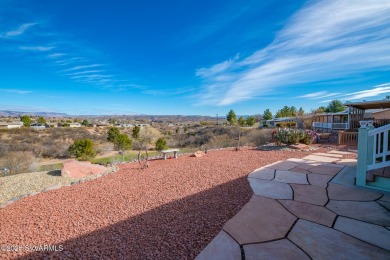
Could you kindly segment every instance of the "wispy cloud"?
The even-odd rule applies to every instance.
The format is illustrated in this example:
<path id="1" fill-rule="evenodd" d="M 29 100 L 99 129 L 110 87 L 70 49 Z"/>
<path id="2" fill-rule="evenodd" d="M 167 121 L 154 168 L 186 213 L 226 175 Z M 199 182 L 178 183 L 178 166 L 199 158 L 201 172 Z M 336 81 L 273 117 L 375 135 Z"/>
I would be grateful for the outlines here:
<path id="1" fill-rule="evenodd" d="M 45 52 L 49 51 L 55 48 L 54 46 L 20 46 L 19 48 L 22 50 L 30 51 Z"/>
<path id="2" fill-rule="evenodd" d="M 49 54 L 48 57 L 51 58 L 57 58 L 62 57 L 67 55 L 64 53 L 51 53 L 53 54 Z"/>
<path id="3" fill-rule="evenodd" d="M 295 14 L 287 23 L 284 29 L 279 32 L 273 42 L 264 48 L 257 51 L 252 55 L 242 60 L 232 59 L 219 63 L 208 68 L 201 68 L 196 71 L 196 75 L 202 78 L 204 85 L 200 95 L 201 103 L 223 105 L 227 105 L 271 93 L 277 89 L 281 89 L 296 85 L 336 80 L 357 75 L 363 71 L 372 71 L 390 67 L 390 56 L 385 54 L 390 53 L 390 1 L 386 0 L 372 0 L 363 4 L 359 1 L 339 0 L 323 0 L 311 2 Z"/>
<path id="4" fill-rule="evenodd" d="M 28 29 L 33 26 L 37 24 L 38 23 L 24 23 L 17 28 L 13 30 L 6 32 L 0 34 L 0 38 L 12 38 L 23 34 Z"/>
<path id="5" fill-rule="evenodd" d="M 342 94 L 338 92 L 336 93 L 329 93 L 326 91 L 319 91 L 321 92 L 317 92 L 303 95 L 297 97 L 297 98 L 301 98 L 316 99 L 320 99 L 330 97 L 336 96 Z"/>
<path id="6" fill-rule="evenodd" d="M 8 93 L 17 94 L 28 94 L 34 92 L 32 91 L 25 90 L 13 89 L 0 89 L 0 92 Z"/>
<path id="7" fill-rule="evenodd" d="M 360 91 L 352 93 L 347 94 L 341 99 L 346 100 L 353 100 L 366 98 L 378 96 L 383 94 L 390 93 L 390 83 L 388 83 L 384 84 L 378 85 L 372 88 L 372 89 Z"/>
<path id="8" fill-rule="evenodd" d="M 77 66 L 64 70 L 64 72 L 74 71 L 83 69 L 87 69 L 96 67 L 100 67 L 104 65 L 102 64 L 91 64 L 87 65 L 83 65 Z"/>

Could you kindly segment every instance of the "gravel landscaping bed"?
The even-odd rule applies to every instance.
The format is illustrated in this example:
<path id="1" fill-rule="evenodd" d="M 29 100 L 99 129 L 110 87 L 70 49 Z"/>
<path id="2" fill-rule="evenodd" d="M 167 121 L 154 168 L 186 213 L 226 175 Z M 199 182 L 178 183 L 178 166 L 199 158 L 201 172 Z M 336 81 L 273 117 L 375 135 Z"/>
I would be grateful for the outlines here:
<path id="1" fill-rule="evenodd" d="M 177 159 L 151 161 L 149 168 L 142 170 L 138 163 L 121 164 L 118 172 L 90 181 L 46 192 L 30 197 L 26 197 L 0 211 L 0 245 L 19 245 L 23 248 L 17 252 L 0 251 L 0 259 L 18 258 L 23 259 L 41 259 L 47 257 L 62 259 L 194 259 L 208 243 L 218 234 L 225 222 L 235 215 L 248 201 L 252 195 L 252 191 L 247 180 L 247 175 L 255 169 L 273 162 L 290 158 L 300 158 L 312 153 L 305 151 L 261 151 L 254 149 L 242 149 L 237 152 L 232 150 L 210 151 L 205 156 L 198 158 L 187 156 L 181 156 Z M 57 252 L 48 250 L 32 252 L 25 249 L 27 245 L 34 245 L 38 247 L 44 245 L 56 246 Z M 322 147 L 317 152 L 325 151 Z"/>

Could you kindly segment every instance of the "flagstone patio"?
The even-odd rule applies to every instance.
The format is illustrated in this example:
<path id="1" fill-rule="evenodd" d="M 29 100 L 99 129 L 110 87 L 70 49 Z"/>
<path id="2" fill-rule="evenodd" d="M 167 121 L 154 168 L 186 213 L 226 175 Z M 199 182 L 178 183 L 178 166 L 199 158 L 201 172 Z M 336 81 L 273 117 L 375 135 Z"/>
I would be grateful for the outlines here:
<path id="1" fill-rule="evenodd" d="M 376 259 L 390 259 L 390 195 L 386 193 L 360 188 L 353 185 L 353 177 L 346 175 L 351 175 L 351 167 L 356 161 L 342 159 L 342 155 L 349 153 L 337 150 L 327 153 L 319 153 L 308 156 L 302 159 L 291 159 L 274 163 L 258 169 L 249 174 L 248 179 L 254 194 L 249 202 L 231 219 L 226 223 L 221 231 L 199 255 L 196 259 Z"/>

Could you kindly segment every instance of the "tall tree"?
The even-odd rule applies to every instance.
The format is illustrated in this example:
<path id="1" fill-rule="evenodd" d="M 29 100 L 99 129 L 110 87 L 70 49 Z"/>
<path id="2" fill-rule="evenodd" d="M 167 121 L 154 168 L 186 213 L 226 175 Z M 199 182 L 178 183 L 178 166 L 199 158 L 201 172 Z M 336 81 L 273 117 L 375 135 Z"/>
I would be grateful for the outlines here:
<path id="1" fill-rule="evenodd" d="M 129 150 L 132 146 L 132 141 L 128 136 L 128 135 L 123 133 L 116 136 L 114 143 L 115 147 L 119 150 Z"/>
<path id="2" fill-rule="evenodd" d="M 245 120 L 243 116 L 239 116 L 241 117 L 238 119 L 238 123 L 242 128 L 245 124 Z"/>
<path id="3" fill-rule="evenodd" d="M 297 116 L 302 118 L 303 117 L 305 112 L 304 111 L 302 107 L 301 106 L 297 112 Z"/>
<path id="4" fill-rule="evenodd" d="M 46 123 L 46 119 L 44 117 L 40 116 L 37 121 L 39 124 L 45 124 Z"/>
<path id="5" fill-rule="evenodd" d="M 119 129 L 115 127 L 111 127 L 108 132 L 108 135 L 107 140 L 111 142 L 115 142 L 115 141 L 117 137 L 120 133 Z"/>
<path id="6" fill-rule="evenodd" d="M 254 116 L 249 116 L 246 121 L 247 125 L 249 126 L 253 126 L 255 124 L 256 120 Z"/>
<path id="7" fill-rule="evenodd" d="M 332 100 L 328 105 L 325 111 L 326 112 L 328 112 L 335 113 L 344 111 L 346 108 L 341 101 L 337 100 Z"/>
<path id="8" fill-rule="evenodd" d="M 269 120 L 273 118 L 273 116 L 270 110 L 268 109 L 266 109 L 263 114 L 263 120 Z"/>
<path id="9" fill-rule="evenodd" d="M 31 123 L 31 119 L 29 115 L 24 115 L 20 117 L 20 120 L 23 122 L 24 126 L 29 127 Z"/>
<path id="10" fill-rule="evenodd" d="M 138 126 L 134 126 L 132 130 L 132 137 L 136 139 L 138 139 L 140 134 L 140 127 Z"/>
<path id="11" fill-rule="evenodd" d="M 234 110 L 230 110 L 226 117 L 227 121 L 231 124 L 229 125 L 235 125 L 237 120 L 236 118 L 236 114 L 235 114 Z"/>

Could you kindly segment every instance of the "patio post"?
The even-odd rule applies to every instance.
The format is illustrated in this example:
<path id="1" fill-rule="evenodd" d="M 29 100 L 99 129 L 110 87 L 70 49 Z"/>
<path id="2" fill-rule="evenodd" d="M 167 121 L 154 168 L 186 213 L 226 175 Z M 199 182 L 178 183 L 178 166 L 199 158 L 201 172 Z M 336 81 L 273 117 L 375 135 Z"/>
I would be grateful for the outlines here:
<path id="1" fill-rule="evenodd" d="M 356 177 L 356 185 L 359 186 L 365 186 L 366 184 L 366 180 L 367 168 L 368 164 L 372 161 L 372 141 L 371 139 L 370 141 L 368 136 L 370 129 L 371 131 L 374 127 L 369 122 L 365 121 L 360 121 L 361 126 L 358 130 L 358 157 Z"/>

